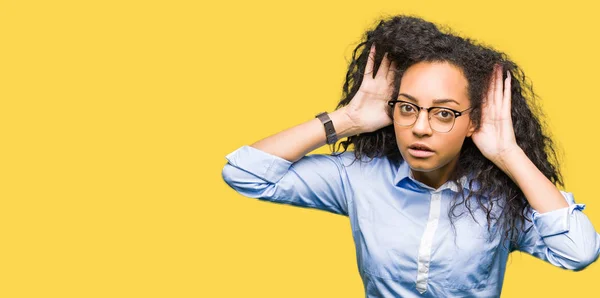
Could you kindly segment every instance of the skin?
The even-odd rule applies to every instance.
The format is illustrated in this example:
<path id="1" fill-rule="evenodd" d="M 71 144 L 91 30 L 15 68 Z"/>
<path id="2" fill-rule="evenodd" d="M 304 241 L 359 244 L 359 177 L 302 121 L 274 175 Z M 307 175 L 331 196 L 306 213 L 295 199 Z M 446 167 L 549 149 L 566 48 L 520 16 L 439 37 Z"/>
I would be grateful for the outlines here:
<path id="1" fill-rule="evenodd" d="M 456 166 L 462 145 L 466 137 L 470 137 L 474 132 L 474 126 L 468 115 L 470 110 L 465 112 L 456 119 L 454 126 L 449 132 L 443 133 L 432 130 L 429 124 L 428 115 L 426 111 L 422 109 L 415 123 L 411 127 L 400 126 L 394 122 L 395 135 L 400 153 L 408 163 L 415 179 L 429 186 L 437 188 L 445 183 Z M 470 107 L 467 91 L 468 82 L 458 67 L 446 62 L 420 62 L 407 69 L 402 77 L 398 99 L 415 103 L 422 107 L 440 106 L 462 111 Z M 427 157 L 415 157 L 408 152 L 408 146 L 416 142 L 424 143 L 434 150 L 434 155 Z M 433 99 L 452 99 L 459 103 L 453 102 L 434 104 Z M 398 114 L 400 105 L 396 104 L 394 108 L 394 117 Z M 415 98 L 416 102 L 401 94 L 407 94 Z"/>

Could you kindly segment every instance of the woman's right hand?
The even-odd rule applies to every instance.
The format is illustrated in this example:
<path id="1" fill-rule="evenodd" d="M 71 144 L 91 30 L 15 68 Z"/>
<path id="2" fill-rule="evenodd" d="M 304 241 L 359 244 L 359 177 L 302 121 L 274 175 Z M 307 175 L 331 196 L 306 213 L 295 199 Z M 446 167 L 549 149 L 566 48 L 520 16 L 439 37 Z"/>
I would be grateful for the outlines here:
<path id="1" fill-rule="evenodd" d="M 388 106 L 387 101 L 391 99 L 395 74 L 396 65 L 395 61 L 390 62 L 387 57 L 389 53 L 385 53 L 375 78 L 373 78 L 375 50 L 375 43 L 371 47 L 362 82 L 360 88 L 345 109 L 348 116 L 355 125 L 359 128 L 360 132 L 371 132 L 392 124 L 392 120 L 387 113 Z"/>

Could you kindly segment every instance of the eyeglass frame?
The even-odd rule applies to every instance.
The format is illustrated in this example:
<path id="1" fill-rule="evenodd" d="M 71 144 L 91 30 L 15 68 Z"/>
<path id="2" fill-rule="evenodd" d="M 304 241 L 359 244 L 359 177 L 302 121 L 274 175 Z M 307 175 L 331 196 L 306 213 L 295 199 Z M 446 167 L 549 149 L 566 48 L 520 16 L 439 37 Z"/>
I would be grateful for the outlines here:
<path id="1" fill-rule="evenodd" d="M 456 122 L 456 118 L 460 117 L 465 112 L 473 108 L 474 107 L 470 107 L 464 110 L 460 111 L 455 110 L 450 108 L 438 106 L 424 107 L 418 105 L 414 103 L 402 100 L 389 100 L 388 105 L 394 108 L 394 105 L 399 102 L 406 103 L 417 107 L 417 116 L 412 124 L 404 126 L 405 125 L 399 125 L 405 127 L 410 127 L 414 125 L 417 121 L 420 115 L 421 110 L 423 109 L 427 112 L 428 118 L 428 122 L 432 130 L 441 133 L 445 133 L 450 132 L 453 128 Z M 445 132 L 441 132 L 432 128 L 430 121 L 431 117 L 429 113 L 431 109 L 439 108 L 447 110 L 453 112 L 455 117 L 452 126 L 449 130 Z"/>

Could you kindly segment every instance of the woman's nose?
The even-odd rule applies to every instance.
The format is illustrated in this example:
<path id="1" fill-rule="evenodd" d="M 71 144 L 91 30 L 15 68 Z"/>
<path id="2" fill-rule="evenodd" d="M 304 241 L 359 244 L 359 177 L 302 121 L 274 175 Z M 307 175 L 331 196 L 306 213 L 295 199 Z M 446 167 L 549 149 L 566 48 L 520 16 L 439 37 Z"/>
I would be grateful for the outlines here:
<path id="1" fill-rule="evenodd" d="M 429 134 L 429 136 L 432 132 L 429 121 L 429 116 L 428 111 L 424 110 L 426 109 L 421 109 L 418 114 L 417 117 L 416 121 L 413 126 L 413 132 L 418 135 L 425 135 Z"/>

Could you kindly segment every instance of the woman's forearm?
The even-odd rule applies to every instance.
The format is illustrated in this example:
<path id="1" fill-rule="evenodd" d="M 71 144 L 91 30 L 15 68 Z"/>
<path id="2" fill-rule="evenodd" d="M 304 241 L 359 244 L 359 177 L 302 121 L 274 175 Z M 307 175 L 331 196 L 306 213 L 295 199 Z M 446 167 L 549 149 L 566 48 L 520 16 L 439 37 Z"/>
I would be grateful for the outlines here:
<path id="1" fill-rule="evenodd" d="M 317 117 L 287 129 L 258 141 L 250 145 L 250 146 L 280 157 L 289 161 L 294 162 L 303 157 L 310 152 L 326 144 L 326 136 L 323 124 Z M 329 114 L 339 139 L 360 133 L 359 129 L 351 120 L 346 113 L 345 106 L 330 113 Z"/>

